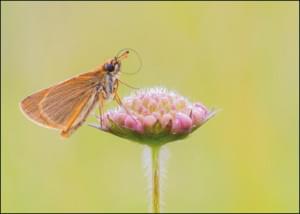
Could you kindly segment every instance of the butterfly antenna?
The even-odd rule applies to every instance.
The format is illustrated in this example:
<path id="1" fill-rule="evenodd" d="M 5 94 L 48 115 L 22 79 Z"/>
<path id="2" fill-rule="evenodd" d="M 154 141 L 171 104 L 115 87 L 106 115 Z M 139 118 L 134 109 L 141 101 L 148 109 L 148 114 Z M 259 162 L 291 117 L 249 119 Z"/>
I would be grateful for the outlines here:
<path id="1" fill-rule="evenodd" d="M 133 89 L 138 90 L 139 88 L 132 86 L 127 83 L 124 82 L 119 79 L 118 80 L 119 82 L 128 87 Z"/>
<path id="2" fill-rule="evenodd" d="M 134 72 L 126 72 L 122 71 L 122 73 L 130 75 L 133 75 L 139 72 L 140 72 L 141 69 L 143 64 L 142 61 L 142 59 L 139 53 L 135 50 L 131 48 L 125 48 L 123 49 L 122 49 L 117 53 L 116 58 L 119 59 L 124 57 L 126 58 L 128 56 L 129 52 L 134 52 L 137 57 L 139 62 L 139 66 L 137 70 Z"/>

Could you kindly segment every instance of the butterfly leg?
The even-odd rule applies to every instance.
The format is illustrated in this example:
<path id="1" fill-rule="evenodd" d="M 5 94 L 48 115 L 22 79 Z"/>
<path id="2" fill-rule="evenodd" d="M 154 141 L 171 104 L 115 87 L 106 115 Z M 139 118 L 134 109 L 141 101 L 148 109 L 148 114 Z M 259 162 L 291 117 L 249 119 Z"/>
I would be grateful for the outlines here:
<path id="1" fill-rule="evenodd" d="M 117 91 L 114 96 L 114 100 L 121 106 L 132 119 L 136 121 L 135 117 L 130 113 L 128 109 L 124 106 L 118 94 L 117 95 Z"/>
<path id="2" fill-rule="evenodd" d="M 115 92 L 114 99 L 120 106 L 124 108 L 127 113 L 128 113 L 126 108 L 124 106 L 118 94 L 116 93 L 118 92 Z"/>
<path id="3" fill-rule="evenodd" d="M 123 105 L 122 101 L 117 92 L 117 91 L 119 84 L 119 80 L 116 80 L 115 85 L 114 94 L 114 98 L 113 98 L 126 112 L 132 119 L 136 121 L 136 120 L 126 107 Z"/>
<path id="4" fill-rule="evenodd" d="M 99 94 L 99 100 L 98 98 L 99 104 L 99 112 L 100 126 L 102 129 L 103 125 L 103 114 L 102 110 L 104 105 L 104 98 L 102 93 Z"/>
<path id="5" fill-rule="evenodd" d="M 122 107 L 124 107 L 124 105 L 123 105 L 121 100 L 117 93 L 117 91 L 119 86 L 119 82 L 118 78 L 115 82 L 114 89 L 114 95 L 113 99 Z M 127 110 L 126 111 L 127 113 Z"/>

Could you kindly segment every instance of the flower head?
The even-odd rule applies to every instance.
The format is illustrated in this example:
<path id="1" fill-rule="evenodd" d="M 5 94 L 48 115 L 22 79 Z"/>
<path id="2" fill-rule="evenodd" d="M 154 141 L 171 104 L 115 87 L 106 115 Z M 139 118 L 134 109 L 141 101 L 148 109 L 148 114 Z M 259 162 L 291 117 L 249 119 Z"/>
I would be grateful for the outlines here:
<path id="1" fill-rule="evenodd" d="M 103 123 L 102 127 L 93 125 L 95 127 L 99 129 L 127 139 L 133 140 L 140 143 L 149 144 L 162 144 L 184 138 L 201 126 L 210 118 L 215 115 L 216 111 L 207 109 L 202 103 L 191 103 L 184 97 L 176 93 L 163 88 L 152 88 L 148 89 L 140 89 L 130 96 L 123 99 L 122 104 L 124 105 L 109 111 L 104 114 L 102 119 Z"/>

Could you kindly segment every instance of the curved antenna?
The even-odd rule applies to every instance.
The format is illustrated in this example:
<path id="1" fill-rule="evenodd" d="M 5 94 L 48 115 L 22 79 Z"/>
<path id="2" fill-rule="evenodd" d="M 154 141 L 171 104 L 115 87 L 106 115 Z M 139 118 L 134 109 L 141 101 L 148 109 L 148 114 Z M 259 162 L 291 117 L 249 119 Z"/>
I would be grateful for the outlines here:
<path id="1" fill-rule="evenodd" d="M 134 52 L 138 59 L 140 65 L 136 71 L 134 72 L 126 72 L 122 71 L 122 73 L 130 75 L 133 75 L 137 73 L 141 70 L 143 64 L 142 61 L 140 54 L 135 50 L 131 48 L 123 48 L 125 49 L 121 49 L 116 55 L 116 58 L 122 57 L 123 55 L 127 53 L 128 55 L 129 51 L 130 51 Z"/>
<path id="2" fill-rule="evenodd" d="M 128 84 L 128 83 L 125 82 L 120 80 L 119 78 L 118 80 L 119 82 L 124 85 L 132 89 L 138 90 L 139 88 L 133 86 Z"/>

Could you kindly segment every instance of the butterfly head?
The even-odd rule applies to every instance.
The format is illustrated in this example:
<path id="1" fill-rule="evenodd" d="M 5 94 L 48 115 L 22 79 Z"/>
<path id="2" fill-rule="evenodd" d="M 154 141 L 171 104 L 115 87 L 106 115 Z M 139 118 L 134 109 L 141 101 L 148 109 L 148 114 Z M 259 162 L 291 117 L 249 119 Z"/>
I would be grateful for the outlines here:
<path id="1" fill-rule="evenodd" d="M 128 49 L 127 51 L 124 52 L 110 60 L 106 63 L 104 65 L 104 70 L 109 74 L 116 74 L 120 72 L 121 65 L 121 61 L 126 58 L 127 58 L 127 57 L 129 53 Z"/>

